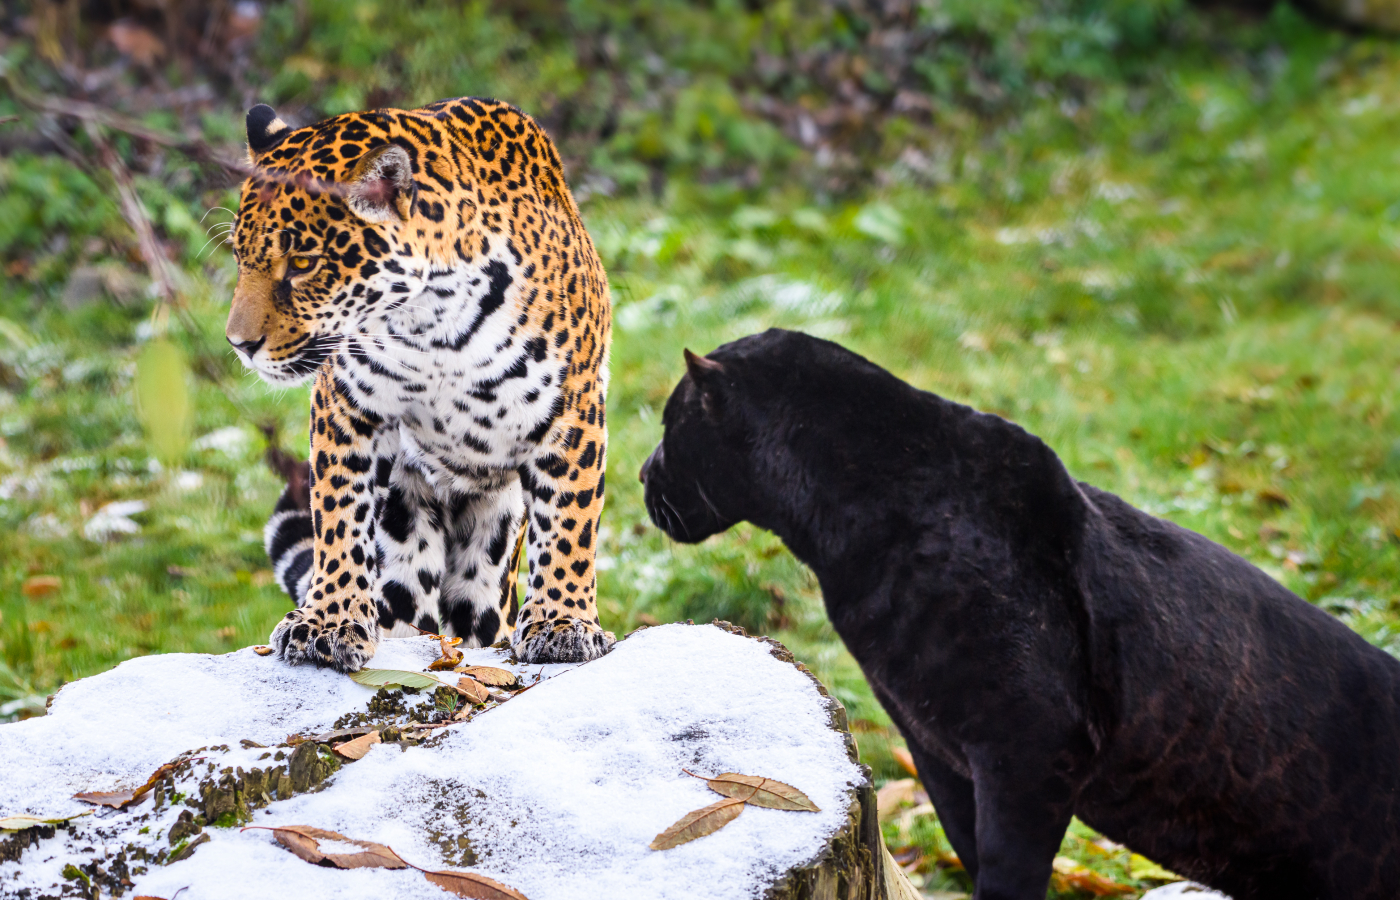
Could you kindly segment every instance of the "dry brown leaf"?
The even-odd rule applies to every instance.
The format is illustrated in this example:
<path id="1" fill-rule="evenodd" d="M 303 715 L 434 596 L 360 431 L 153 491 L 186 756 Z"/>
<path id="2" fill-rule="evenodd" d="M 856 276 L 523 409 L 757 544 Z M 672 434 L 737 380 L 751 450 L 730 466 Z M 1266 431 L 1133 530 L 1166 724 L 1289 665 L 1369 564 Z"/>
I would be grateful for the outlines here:
<path id="1" fill-rule="evenodd" d="M 271 830 L 278 841 L 301 859 L 317 865 L 342 869 L 373 868 L 402 869 L 410 867 L 393 850 L 382 844 L 348 838 L 338 833 L 309 826 L 247 826 L 263 830 Z M 362 849 L 356 852 L 327 852 L 320 847 L 320 841 L 334 841 L 353 845 Z"/>
<path id="2" fill-rule="evenodd" d="M 457 681 L 456 690 L 470 702 L 474 704 L 485 703 L 489 698 L 487 688 L 472 678 L 464 676 Z"/>
<path id="3" fill-rule="evenodd" d="M 1089 893 L 1096 897 L 1111 896 L 1132 892 L 1134 888 L 1111 880 L 1066 857 L 1057 856 L 1054 860 L 1052 880 L 1058 890 L 1075 890 Z"/>
<path id="4" fill-rule="evenodd" d="M 879 821 L 884 822 L 893 816 L 902 806 L 914 804 L 914 799 L 918 789 L 918 782 L 912 778 L 889 781 L 876 792 L 877 809 Z"/>
<path id="5" fill-rule="evenodd" d="M 264 645 L 259 645 L 252 648 L 258 656 L 266 656 L 271 655 L 274 651 L 272 647 Z"/>
<path id="6" fill-rule="evenodd" d="M 36 827 L 62 824 L 74 819 L 92 814 L 92 810 L 87 810 L 71 816 L 55 817 L 42 817 L 27 815 L 19 815 L 0 818 L 0 831 L 18 831 Z"/>
<path id="7" fill-rule="evenodd" d="M 433 662 L 428 668 L 432 671 L 438 671 L 452 669 L 461 663 L 464 657 L 462 651 L 456 649 L 456 645 L 462 642 L 461 637 L 453 637 L 439 636 L 441 652 L 441 657 Z"/>
<path id="8" fill-rule="evenodd" d="M 475 900 L 529 900 L 523 895 L 509 887 L 486 877 L 471 873 L 451 870 L 437 871 L 422 870 L 428 881 L 458 896 Z"/>
<path id="9" fill-rule="evenodd" d="M 895 851 L 891 851 L 891 857 L 895 863 L 908 873 L 914 873 L 924 858 L 923 849 L 915 845 L 910 845 Z"/>
<path id="10" fill-rule="evenodd" d="M 892 756 L 895 760 L 907 773 L 915 778 L 920 777 L 911 753 L 907 748 L 901 747 L 892 747 L 890 751 Z"/>
<path id="11" fill-rule="evenodd" d="M 729 798 L 689 813 L 657 836 L 649 846 L 654 850 L 667 850 L 715 832 L 737 818 L 746 804 L 744 799 Z"/>
<path id="12" fill-rule="evenodd" d="M 352 739 L 360 737 L 378 729 L 371 726 L 358 726 L 349 728 L 338 729 L 311 736 L 296 735 L 298 742 L 313 741 L 319 743 L 331 743 L 348 738 Z"/>
<path id="13" fill-rule="evenodd" d="M 56 592 L 62 588 L 62 580 L 59 576 L 37 575 L 28 578 L 21 584 L 21 593 L 28 598 L 40 598 Z"/>
<path id="14" fill-rule="evenodd" d="M 379 731 L 371 731 L 355 739 L 338 744 L 333 745 L 332 749 L 337 753 L 352 760 L 359 760 L 366 754 L 371 746 L 381 743 L 381 737 Z"/>
<path id="15" fill-rule="evenodd" d="M 109 26 L 108 37 L 120 53 L 130 57 L 141 66 L 151 66 L 161 57 L 165 56 L 166 48 L 164 42 L 149 30 L 127 19 L 119 19 Z"/>
<path id="16" fill-rule="evenodd" d="M 519 682 L 518 676 L 508 670 L 487 666 L 468 666 L 456 669 L 457 672 L 471 677 L 485 685 L 492 687 L 511 687 Z"/>
<path id="17" fill-rule="evenodd" d="M 116 809 L 121 809 L 138 802 L 144 798 L 145 793 L 136 788 L 131 790 L 111 792 L 85 792 L 73 795 L 74 799 L 93 804 L 106 806 Z"/>
<path id="18" fill-rule="evenodd" d="M 181 765 L 195 760 L 191 759 L 173 763 L 168 763 L 159 767 L 142 786 L 131 790 L 110 792 L 84 792 L 73 795 L 74 799 L 98 805 L 102 805 L 117 809 L 123 809 L 141 801 L 162 778 L 173 772 Z"/>
<path id="19" fill-rule="evenodd" d="M 783 782 L 759 776 L 752 776 L 735 773 L 724 773 L 706 780 L 711 789 L 725 796 L 741 800 L 756 806 L 773 809 L 818 812 L 819 808 L 801 791 Z"/>

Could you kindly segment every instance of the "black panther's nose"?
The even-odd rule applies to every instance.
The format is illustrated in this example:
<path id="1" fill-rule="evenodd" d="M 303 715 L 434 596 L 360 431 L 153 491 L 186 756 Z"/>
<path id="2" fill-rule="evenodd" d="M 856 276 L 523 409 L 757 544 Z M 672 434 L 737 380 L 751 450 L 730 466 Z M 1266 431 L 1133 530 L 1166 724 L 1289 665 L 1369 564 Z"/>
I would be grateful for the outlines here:
<path id="1" fill-rule="evenodd" d="M 231 344 L 250 358 L 262 347 L 266 340 L 265 335 L 253 340 L 234 341 L 233 338 L 229 338 Z"/>
<path id="2" fill-rule="evenodd" d="M 659 443 L 656 447 L 643 463 L 639 473 L 639 479 L 644 485 L 647 479 L 649 471 L 653 464 L 660 462 L 663 453 L 662 444 Z"/>

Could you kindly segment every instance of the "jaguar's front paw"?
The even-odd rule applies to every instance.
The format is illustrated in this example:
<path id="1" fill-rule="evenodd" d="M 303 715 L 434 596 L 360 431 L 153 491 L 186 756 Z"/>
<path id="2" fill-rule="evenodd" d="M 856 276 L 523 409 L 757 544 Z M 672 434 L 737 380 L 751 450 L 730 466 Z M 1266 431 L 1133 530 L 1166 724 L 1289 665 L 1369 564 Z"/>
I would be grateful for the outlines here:
<path id="1" fill-rule="evenodd" d="M 343 614 L 336 615 L 323 608 L 308 606 L 289 612 L 272 633 L 269 642 L 280 658 L 291 664 L 310 663 L 320 667 L 330 667 L 343 672 L 359 671 L 372 657 L 377 647 L 379 625 L 372 623 L 363 623 Z"/>
<path id="2" fill-rule="evenodd" d="M 522 662 L 535 664 L 588 662 L 607 653 L 616 640 L 612 633 L 603 631 L 597 624 L 570 618 L 560 618 L 529 624 L 513 634 L 512 645 L 516 655 Z"/>

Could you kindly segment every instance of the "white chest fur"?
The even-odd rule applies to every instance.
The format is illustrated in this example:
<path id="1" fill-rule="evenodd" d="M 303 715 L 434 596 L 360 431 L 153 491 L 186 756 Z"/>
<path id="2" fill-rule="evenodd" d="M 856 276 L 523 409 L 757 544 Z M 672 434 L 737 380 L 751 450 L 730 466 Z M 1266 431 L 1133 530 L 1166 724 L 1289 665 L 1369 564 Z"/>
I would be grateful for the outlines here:
<path id="1" fill-rule="evenodd" d="M 553 343 L 520 323 L 525 286 L 509 260 L 483 259 L 456 269 L 400 273 L 376 303 L 368 304 L 352 335 L 333 357 L 337 373 L 359 407 L 376 413 L 402 434 L 404 452 L 411 453 L 419 469 L 444 486 L 460 480 L 476 484 L 498 480 L 536 452 L 559 408 L 567 364 Z"/>

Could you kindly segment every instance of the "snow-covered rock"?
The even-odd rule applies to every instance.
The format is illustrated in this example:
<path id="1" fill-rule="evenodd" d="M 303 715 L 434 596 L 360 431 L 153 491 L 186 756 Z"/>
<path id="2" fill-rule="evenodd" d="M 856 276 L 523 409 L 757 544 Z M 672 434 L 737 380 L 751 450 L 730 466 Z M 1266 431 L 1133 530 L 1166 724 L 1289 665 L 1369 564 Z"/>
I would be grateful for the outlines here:
<path id="1" fill-rule="evenodd" d="M 1232 900 L 1228 896 L 1201 885 L 1191 882 L 1177 882 L 1153 889 L 1143 894 L 1142 900 Z"/>
<path id="2" fill-rule="evenodd" d="M 412 870 L 341 870 L 310 865 L 279 846 L 269 830 L 240 831 L 234 824 L 312 826 L 386 844 L 418 867 L 466 869 L 510 885 L 532 900 L 599 898 L 733 898 L 761 896 L 776 884 L 798 878 L 847 844 L 878 839 L 868 772 L 854 761 L 843 710 L 776 645 L 711 626 L 673 625 L 640 630 L 596 662 L 578 666 L 512 666 L 502 650 L 468 650 L 466 663 L 510 668 L 531 687 L 457 725 L 415 733 L 409 720 L 447 719 L 432 693 L 375 692 L 333 672 L 286 665 L 247 649 L 222 656 L 174 654 L 141 658 L 61 689 L 48 716 L 0 727 L 0 818 L 21 814 L 60 817 L 93 810 L 71 795 L 137 787 L 164 763 L 194 758 L 126 812 L 103 808 L 56 828 L 0 833 L 0 897 L 89 896 L 91 881 L 103 895 L 203 898 L 370 896 L 388 898 L 449 897 Z M 814 814 L 749 807 L 725 829 L 672 850 L 651 851 L 647 843 L 686 813 L 721 799 L 681 768 L 707 775 L 731 771 L 777 778 L 803 790 L 822 810 Z M 354 762 L 340 760 L 328 749 L 331 741 L 287 742 L 356 724 L 381 727 L 385 741 Z M 438 643 L 425 637 L 382 641 L 372 666 L 421 671 L 437 656 Z"/>

